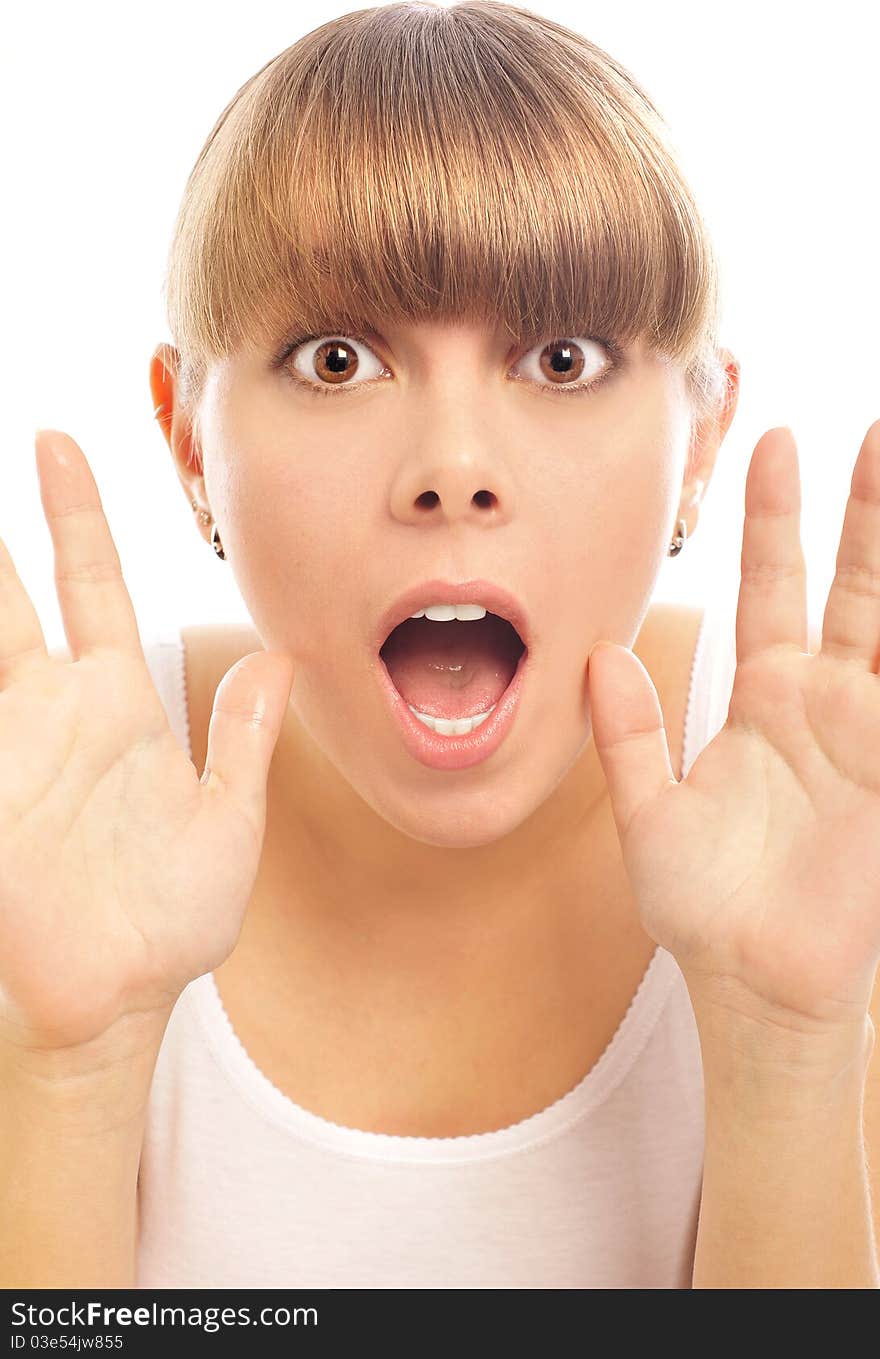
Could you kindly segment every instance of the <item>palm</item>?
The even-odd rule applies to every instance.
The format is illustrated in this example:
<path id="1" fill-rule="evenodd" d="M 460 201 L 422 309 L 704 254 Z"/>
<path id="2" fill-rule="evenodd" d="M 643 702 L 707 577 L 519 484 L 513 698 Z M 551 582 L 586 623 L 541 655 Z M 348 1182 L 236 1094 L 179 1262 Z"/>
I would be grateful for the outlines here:
<path id="1" fill-rule="evenodd" d="M 678 783 L 674 780 L 656 692 L 639 660 L 623 649 L 597 652 L 590 665 L 596 746 L 607 777 L 623 856 L 645 928 L 678 962 L 688 979 L 721 981 L 796 1019 L 835 1023 L 866 1013 L 880 956 L 880 685 L 876 671 L 880 641 L 880 601 L 869 585 L 880 580 L 880 420 L 867 433 L 853 475 L 835 577 L 825 610 L 821 650 L 812 656 L 807 647 L 806 577 L 799 537 L 800 493 L 795 445 L 788 430 L 771 430 L 759 441 L 749 469 L 737 625 L 737 664 L 727 722 Z"/>
<path id="2" fill-rule="evenodd" d="M 1 541 L 2 608 L 0 624 L 0 1040 L 31 1050 L 85 1044 L 130 1017 L 147 1023 L 171 1010 L 186 983 L 224 961 L 235 945 L 256 877 L 264 832 L 268 767 L 291 687 L 291 662 L 256 652 L 235 664 L 217 687 L 209 731 L 207 765 L 202 777 L 178 745 L 145 661 L 134 612 L 91 470 L 77 444 L 60 431 L 37 441 L 41 496 L 55 546 L 56 580 L 72 661 L 50 658 L 35 610 Z"/>
<path id="3" fill-rule="evenodd" d="M 12 781 L 0 784 L 0 905 L 6 1022 L 26 1017 L 32 1037 L 75 1033 L 78 1039 L 107 1027 L 124 1008 L 157 1009 L 172 1003 L 189 980 L 223 961 L 234 945 L 259 861 L 260 833 L 233 801 L 200 782 L 196 768 L 178 745 L 146 667 L 140 657 L 109 651 L 84 656 L 75 664 L 49 659 L 0 693 L 0 750 L 20 753 Z"/>

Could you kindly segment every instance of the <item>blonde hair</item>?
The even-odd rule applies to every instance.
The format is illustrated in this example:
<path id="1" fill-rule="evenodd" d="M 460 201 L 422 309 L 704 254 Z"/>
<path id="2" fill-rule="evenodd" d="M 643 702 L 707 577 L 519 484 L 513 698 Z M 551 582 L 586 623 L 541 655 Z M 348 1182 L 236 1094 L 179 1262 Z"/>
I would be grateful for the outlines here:
<path id="1" fill-rule="evenodd" d="M 167 317 L 180 357 L 177 400 L 194 425 L 210 364 L 245 347 L 274 350 L 293 333 L 341 334 L 433 319 L 489 320 L 523 343 L 584 334 L 625 346 L 641 337 L 648 350 L 682 366 L 693 420 L 717 410 L 728 377 L 716 349 L 719 279 L 707 230 L 676 161 L 666 125 L 646 93 L 617 61 L 586 38 L 540 15 L 497 0 L 463 0 L 459 3 L 392 3 L 347 13 L 313 30 L 266 64 L 240 88 L 216 121 L 187 180 L 173 235 L 165 281 Z"/>

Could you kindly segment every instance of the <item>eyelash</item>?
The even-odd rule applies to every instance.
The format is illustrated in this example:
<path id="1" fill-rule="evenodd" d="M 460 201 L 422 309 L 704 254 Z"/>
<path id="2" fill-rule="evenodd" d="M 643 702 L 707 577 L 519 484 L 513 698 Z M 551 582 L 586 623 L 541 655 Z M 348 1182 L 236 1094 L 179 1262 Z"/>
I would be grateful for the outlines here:
<path id="1" fill-rule="evenodd" d="M 281 370 L 288 379 L 311 395 L 321 398 L 356 393 L 382 379 L 371 379 L 356 385 L 346 384 L 337 385 L 312 383 L 303 378 L 287 365 L 287 360 L 302 345 L 317 339 L 348 339 L 372 349 L 371 343 L 364 337 L 356 334 L 326 332 L 322 334 L 308 334 L 285 342 L 282 347 L 273 357 L 270 365 L 273 370 Z M 592 391 L 610 379 L 624 367 L 623 351 L 613 341 L 598 337 L 585 337 L 607 349 L 612 364 L 601 376 L 586 383 L 557 386 L 532 383 L 539 394 L 551 396 L 586 393 Z M 523 382 L 530 383 L 530 379 L 514 379 Z"/>

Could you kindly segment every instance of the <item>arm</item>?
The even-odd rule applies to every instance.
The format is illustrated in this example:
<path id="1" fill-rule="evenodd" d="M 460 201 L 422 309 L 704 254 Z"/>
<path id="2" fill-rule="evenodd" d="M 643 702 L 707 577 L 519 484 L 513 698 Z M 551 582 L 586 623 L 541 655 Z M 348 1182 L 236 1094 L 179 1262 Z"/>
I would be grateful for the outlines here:
<path id="1" fill-rule="evenodd" d="M 863 1057 L 856 1049 L 852 1058 L 826 1067 L 759 1061 L 750 1036 L 727 1033 L 724 1040 L 704 1042 L 706 1137 L 703 1186 L 693 1278 L 694 1288 L 879 1288 L 880 1284 L 862 1122 L 865 1084 L 874 1032 L 869 1028 Z"/>
<path id="2" fill-rule="evenodd" d="M 796 444 L 788 426 L 768 430 L 756 444 L 746 481 L 740 591 L 736 619 L 736 668 L 726 722 L 679 781 L 672 767 L 659 698 L 644 665 L 628 648 L 601 638 L 588 659 L 595 749 L 603 763 L 624 863 L 645 931 L 676 958 L 694 1005 L 703 1058 L 706 1128 L 703 1192 L 693 1282 L 696 1287 L 880 1287 L 863 1128 L 870 1105 L 867 1072 L 874 1028 L 868 1013 L 880 956 L 880 687 L 877 676 L 878 618 L 853 580 L 880 581 L 880 424 L 877 419 L 865 434 L 853 472 L 835 574 L 823 616 L 820 649 L 804 651 L 808 630 L 805 562 L 799 534 L 800 484 Z"/>
<path id="3" fill-rule="evenodd" d="M 135 1287 L 137 1178 L 149 1091 L 162 1033 L 152 1027 L 148 1033 L 107 1036 L 88 1050 L 24 1055 L 5 1046 L 0 1054 L 0 1288 L 131 1288 Z"/>
<path id="4" fill-rule="evenodd" d="M 49 656 L 38 615 L 0 540 L 0 639 L 0 932 L 0 1288 L 131 1285 L 135 1273 L 137 1176 L 152 1071 L 173 1004 L 191 980 L 219 965 L 236 946 L 264 848 L 267 776 L 294 680 L 292 657 L 280 652 L 242 657 L 217 685 L 202 777 L 178 741 L 147 663 L 135 613 L 93 474 L 78 444 L 61 430 L 42 430 L 35 437 L 41 500 L 54 546 L 56 582 L 71 659 Z"/>

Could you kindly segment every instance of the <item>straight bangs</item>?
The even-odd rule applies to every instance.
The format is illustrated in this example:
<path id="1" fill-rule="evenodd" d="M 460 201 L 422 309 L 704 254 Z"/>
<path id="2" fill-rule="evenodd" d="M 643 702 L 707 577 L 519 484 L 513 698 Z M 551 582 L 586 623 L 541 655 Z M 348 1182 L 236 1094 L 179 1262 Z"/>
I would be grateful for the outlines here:
<path id="1" fill-rule="evenodd" d="M 683 366 L 697 417 L 717 402 L 721 375 L 715 354 L 718 300 L 717 272 L 708 235 L 670 147 L 664 123 L 648 97 L 607 53 L 552 20 L 494 0 L 466 0 L 454 5 L 400 3 L 352 12 L 315 29 L 264 67 L 239 90 L 213 129 L 189 177 L 175 228 L 166 278 L 167 317 L 181 358 L 180 399 L 193 419 L 210 362 L 250 349 L 271 354 L 292 335 L 352 333 L 397 324 L 462 320 L 485 323 L 524 343 L 583 335 L 627 346 L 635 341 Z"/>

